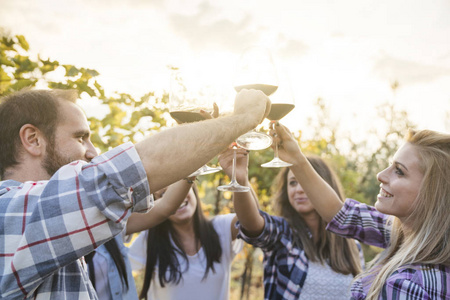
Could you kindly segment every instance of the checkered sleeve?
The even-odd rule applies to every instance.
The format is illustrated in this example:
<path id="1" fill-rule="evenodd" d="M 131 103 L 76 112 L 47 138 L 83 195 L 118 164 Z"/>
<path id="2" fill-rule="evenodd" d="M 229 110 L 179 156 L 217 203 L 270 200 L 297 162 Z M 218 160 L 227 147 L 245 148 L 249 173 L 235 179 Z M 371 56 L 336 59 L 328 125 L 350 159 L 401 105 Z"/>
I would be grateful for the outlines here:
<path id="1" fill-rule="evenodd" d="M 400 268 L 387 278 L 385 283 L 381 292 L 380 298 L 387 299 L 406 299 L 417 300 L 446 299 L 450 299 L 450 271 L 450 266 L 441 264 L 442 265 L 432 265 L 416 264 L 414 265 L 408 265 Z"/>
<path id="2" fill-rule="evenodd" d="M 131 211 L 144 212 L 151 208 L 150 191 L 145 171 L 133 144 L 125 144 L 97 157 L 89 163 L 77 161 L 63 167 L 47 182 L 25 182 L 9 201 L 7 217 L 11 220 L 4 223 L 15 227 L 15 234 L 7 234 L 9 240 L 3 252 L 10 255 L 5 263 L 0 287 L 3 295 L 30 295 L 46 278 L 65 266 L 77 260 L 122 231 Z"/>
<path id="3" fill-rule="evenodd" d="M 430 296 L 420 283 L 410 279 L 414 273 L 410 274 L 398 273 L 388 278 L 382 290 L 381 295 L 382 299 L 402 299 L 421 300 L 425 300 L 438 299 L 441 297 L 434 297 Z M 439 294 L 434 296 L 440 296 Z"/>
<path id="4" fill-rule="evenodd" d="M 344 205 L 341 209 L 327 226 L 327 229 L 341 236 L 358 240 L 363 243 L 383 248 L 388 246 L 390 239 L 390 221 L 387 215 L 380 213 L 373 207 L 352 199 L 347 199 Z"/>
<path id="5" fill-rule="evenodd" d="M 289 235 L 291 231 L 286 221 L 280 217 L 272 216 L 263 211 L 260 211 L 261 216 L 264 218 L 265 224 L 263 231 L 259 236 L 255 237 L 251 237 L 247 236 L 240 225 L 238 220 L 235 226 L 239 229 L 238 237 L 244 240 L 245 242 L 262 249 L 269 249 L 275 245 L 279 241 Z"/>

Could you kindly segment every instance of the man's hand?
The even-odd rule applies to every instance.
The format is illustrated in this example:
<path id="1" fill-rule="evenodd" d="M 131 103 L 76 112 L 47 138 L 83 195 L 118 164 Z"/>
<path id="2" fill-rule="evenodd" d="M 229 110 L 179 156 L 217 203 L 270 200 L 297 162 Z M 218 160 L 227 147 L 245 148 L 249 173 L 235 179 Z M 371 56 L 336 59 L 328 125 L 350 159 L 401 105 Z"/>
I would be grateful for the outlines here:
<path id="1" fill-rule="evenodd" d="M 242 89 L 237 95 L 235 100 L 234 111 L 234 115 L 246 114 L 247 118 L 251 118 L 252 124 L 255 123 L 254 127 L 261 123 L 264 119 L 270 112 L 271 104 L 270 99 L 261 91 L 257 90 L 253 90 Z"/>

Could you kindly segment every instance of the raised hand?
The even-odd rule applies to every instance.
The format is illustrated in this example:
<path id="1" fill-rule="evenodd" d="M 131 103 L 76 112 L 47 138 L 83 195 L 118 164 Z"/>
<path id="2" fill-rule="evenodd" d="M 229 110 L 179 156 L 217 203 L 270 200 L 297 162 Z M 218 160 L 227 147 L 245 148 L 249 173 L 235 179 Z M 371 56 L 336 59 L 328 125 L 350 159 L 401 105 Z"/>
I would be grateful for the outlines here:
<path id="1" fill-rule="evenodd" d="M 256 119 L 249 119 L 254 122 L 254 128 L 263 121 L 265 117 L 270 113 L 271 103 L 269 99 L 262 91 L 250 89 L 252 90 L 242 89 L 237 95 L 235 99 L 234 110 L 234 115 L 244 114 L 248 115 L 249 118 L 253 117 Z"/>
<path id="2" fill-rule="evenodd" d="M 305 159 L 303 154 L 300 149 L 299 145 L 297 141 L 293 136 L 287 127 L 277 122 L 271 130 L 270 133 L 273 138 L 278 142 L 278 153 L 280 158 L 285 161 L 291 163 L 295 165 L 301 161 Z M 272 147 L 276 147 L 273 145 L 276 143 L 273 143 Z"/>
<path id="3" fill-rule="evenodd" d="M 258 236 L 262 231 L 264 227 L 264 220 L 259 211 L 258 199 L 256 193 L 251 188 L 246 192 L 235 192 L 233 196 L 234 208 L 241 225 L 241 227 L 246 234 L 250 236 Z M 248 179 L 248 154 L 247 150 L 240 148 L 236 149 L 228 149 L 219 156 L 219 162 L 222 167 L 224 172 L 231 178 L 232 176 L 232 168 L 234 151 L 236 151 L 236 168 L 235 166 L 236 181 L 243 186 L 250 187 Z"/>
<path id="4" fill-rule="evenodd" d="M 330 222 L 337 213 L 342 208 L 343 204 L 339 197 L 334 190 L 314 169 L 308 161 L 306 157 L 301 151 L 297 141 L 293 137 L 288 128 L 278 123 L 275 124 L 275 129 L 272 133 L 276 131 L 279 144 L 279 156 L 284 160 L 293 164 L 290 169 L 300 184 L 317 211 L 326 222 Z"/>
<path id="5" fill-rule="evenodd" d="M 243 185 L 247 185 L 248 179 L 248 155 L 249 151 L 241 148 L 237 148 L 236 151 L 236 179 L 239 184 Z M 232 174 L 233 154 L 233 149 L 229 148 L 221 154 L 219 156 L 219 163 L 226 174 L 231 178 Z"/>

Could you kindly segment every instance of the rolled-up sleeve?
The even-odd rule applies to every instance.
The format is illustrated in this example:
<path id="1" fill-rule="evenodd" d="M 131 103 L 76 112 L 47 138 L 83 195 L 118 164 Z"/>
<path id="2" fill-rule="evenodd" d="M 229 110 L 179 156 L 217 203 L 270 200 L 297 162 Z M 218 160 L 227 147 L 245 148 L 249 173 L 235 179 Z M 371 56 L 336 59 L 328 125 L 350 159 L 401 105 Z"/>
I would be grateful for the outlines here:
<path id="1" fill-rule="evenodd" d="M 3 259 L 2 264 L 4 268 L 0 286 L 2 293 L 6 290 L 20 290 L 23 294 L 27 294 L 41 284 L 44 279 L 68 264 L 72 263 L 122 231 L 131 212 L 147 212 L 152 206 L 152 200 L 145 170 L 133 144 L 127 143 L 95 158 L 90 163 L 76 161 L 61 168 L 48 181 L 26 182 L 19 186 L 9 187 L 6 193 L 1 196 L 5 207 L 3 220 L 6 242 L 2 251 Z"/>
<path id="2" fill-rule="evenodd" d="M 361 242 L 378 247 L 385 248 L 389 245 L 390 237 L 390 221 L 388 216 L 379 212 L 373 207 L 352 199 L 347 199 L 343 207 L 327 225 L 327 230 L 344 237 L 353 238 Z"/>
<path id="3" fill-rule="evenodd" d="M 263 211 L 260 211 L 261 216 L 264 218 L 265 223 L 264 228 L 262 232 L 259 236 L 255 237 L 250 237 L 245 234 L 240 225 L 239 221 L 236 222 L 236 227 L 240 230 L 237 237 L 254 246 L 263 249 L 269 249 L 280 241 L 282 240 L 286 242 L 287 238 L 291 232 L 289 227 L 287 223 L 282 218 L 270 215 Z"/>
<path id="4" fill-rule="evenodd" d="M 112 150 L 96 158 L 89 164 L 83 166 L 79 176 L 81 185 L 89 199 L 111 220 L 120 221 L 122 217 L 123 211 L 129 209 L 133 212 L 147 212 L 152 205 L 151 197 L 146 172 L 133 144 L 127 143 Z M 116 202 L 120 204 L 117 208 L 114 204 Z"/>

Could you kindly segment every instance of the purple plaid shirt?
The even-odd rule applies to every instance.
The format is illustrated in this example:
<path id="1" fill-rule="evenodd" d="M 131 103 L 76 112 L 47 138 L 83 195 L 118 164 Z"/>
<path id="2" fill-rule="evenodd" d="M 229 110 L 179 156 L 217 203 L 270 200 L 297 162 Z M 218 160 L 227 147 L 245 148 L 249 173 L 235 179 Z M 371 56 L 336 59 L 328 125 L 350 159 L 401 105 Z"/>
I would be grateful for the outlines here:
<path id="1" fill-rule="evenodd" d="M 265 226 L 263 232 L 257 237 L 248 237 L 242 231 L 238 221 L 236 225 L 239 229 L 238 237 L 242 239 L 253 246 L 261 248 L 264 254 L 264 299 L 270 300 L 295 299 L 299 299 L 303 285 L 304 285 L 308 270 L 308 259 L 303 249 L 293 245 L 293 233 L 289 224 L 284 218 L 267 214 L 267 212 L 259 211 L 265 220 Z M 364 265 L 364 258 L 359 242 L 357 245 L 360 251 L 360 259 L 363 267 Z"/>
<path id="2" fill-rule="evenodd" d="M 425 265 L 415 264 L 401 267 L 390 276 L 386 281 L 380 295 L 379 299 L 409 299 L 413 300 L 442 299 L 450 299 L 450 266 L 440 265 Z M 327 229 L 335 233 L 345 237 L 354 238 L 364 243 L 378 247 L 385 248 L 389 245 L 390 237 L 390 227 L 389 216 L 383 214 L 375 210 L 375 208 L 351 199 L 347 199 L 343 207 L 328 225 Z M 365 299 L 370 286 L 370 278 L 365 277 L 360 281 L 356 281 L 352 287 L 352 299 Z"/>
<path id="3" fill-rule="evenodd" d="M 11 180 L 0 181 L 0 265 L 2 272 L 0 276 L 0 299 L 97 299 L 86 272 L 82 257 L 123 230 L 126 220 L 132 211 L 146 212 L 151 206 L 150 193 L 146 173 L 133 145 L 129 142 L 95 158 L 89 163 L 77 161 L 63 167 L 48 181 L 27 182 L 23 183 Z"/>

